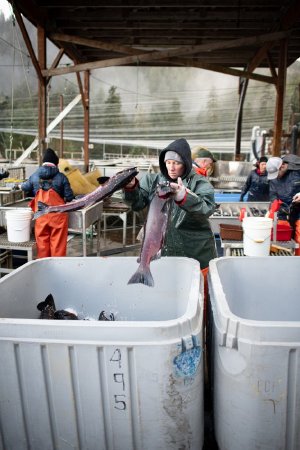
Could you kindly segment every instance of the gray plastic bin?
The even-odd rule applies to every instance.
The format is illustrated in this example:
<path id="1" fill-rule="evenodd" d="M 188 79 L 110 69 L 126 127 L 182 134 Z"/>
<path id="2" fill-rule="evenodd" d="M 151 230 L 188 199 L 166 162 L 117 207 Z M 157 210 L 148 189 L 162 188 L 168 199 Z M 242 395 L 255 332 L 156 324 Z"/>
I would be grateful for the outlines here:
<path id="1" fill-rule="evenodd" d="M 213 349 L 212 353 L 213 369 L 214 421 L 216 439 L 220 450 L 299 450 L 300 446 L 300 296 L 299 288 L 300 257 L 229 257 L 211 261 L 209 275 L 209 286 L 213 317 Z"/>
<path id="2" fill-rule="evenodd" d="M 203 313 L 203 299 L 200 293 L 199 263 L 188 258 L 163 258 L 150 264 L 156 286 L 152 288 L 142 285 L 126 285 L 138 265 L 134 257 L 84 258 L 49 258 L 28 263 L 0 280 L 0 450 L 80 449 L 84 450 L 165 449 L 186 448 L 200 450 L 203 444 L 203 359 L 202 355 Z M 83 316 L 98 317 L 101 310 L 112 312 L 116 315 L 116 322 L 40 320 L 36 305 L 50 293 L 53 295 L 58 309 L 73 307 Z"/>

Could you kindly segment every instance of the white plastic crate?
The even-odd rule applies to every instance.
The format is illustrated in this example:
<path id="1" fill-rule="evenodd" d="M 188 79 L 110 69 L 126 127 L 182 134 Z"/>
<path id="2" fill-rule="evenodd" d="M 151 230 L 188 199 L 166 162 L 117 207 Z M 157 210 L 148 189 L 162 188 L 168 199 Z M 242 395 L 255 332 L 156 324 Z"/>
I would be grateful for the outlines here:
<path id="1" fill-rule="evenodd" d="M 156 286 L 152 288 L 142 285 L 126 285 L 138 265 L 134 257 L 84 258 L 48 258 L 27 263 L 0 280 L 0 448 L 5 450 L 86 449 L 108 450 L 129 449 L 165 449 L 186 448 L 200 450 L 203 444 L 203 324 L 203 301 L 200 292 L 200 276 L 199 265 L 195 260 L 184 258 L 163 258 L 150 264 Z M 72 307 L 85 316 L 98 317 L 101 310 L 112 312 L 116 315 L 116 322 L 40 320 L 36 305 L 50 293 L 54 296 L 57 309 Z"/>
<path id="2" fill-rule="evenodd" d="M 300 257 L 282 257 L 230 257 L 216 259 L 210 262 L 209 287 L 213 316 L 213 348 L 212 353 L 213 369 L 214 423 L 216 439 L 220 450 L 300 450 L 300 306 L 299 287 Z"/>

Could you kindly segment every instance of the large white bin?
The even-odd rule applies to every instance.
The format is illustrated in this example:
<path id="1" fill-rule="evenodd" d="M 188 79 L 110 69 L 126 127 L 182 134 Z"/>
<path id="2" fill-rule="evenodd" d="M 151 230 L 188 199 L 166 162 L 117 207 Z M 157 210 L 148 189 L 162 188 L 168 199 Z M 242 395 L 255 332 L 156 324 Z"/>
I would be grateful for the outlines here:
<path id="1" fill-rule="evenodd" d="M 163 258 L 150 264 L 156 286 L 152 288 L 142 285 L 126 285 L 137 266 L 136 257 L 84 258 L 48 258 L 28 263 L 0 280 L 0 450 L 79 449 L 83 450 L 176 449 L 202 449 L 204 435 L 203 366 L 202 346 L 203 322 L 203 299 L 200 287 L 199 265 L 195 260 L 184 258 Z M 84 315 L 98 317 L 102 309 L 116 314 L 116 322 L 40 320 L 36 305 L 50 293 L 53 295 L 58 309 L 72 307 Z"/>
<path id="2" fill-rule="evenodd" d="M 211 261 L 209 275 L 210 296 L 213 313 L 213 366 L 214 422 L 216 439 L 220 450 L 300 450 L 300 296 L 299 289 L 300 257 L 229 257 Z"/>

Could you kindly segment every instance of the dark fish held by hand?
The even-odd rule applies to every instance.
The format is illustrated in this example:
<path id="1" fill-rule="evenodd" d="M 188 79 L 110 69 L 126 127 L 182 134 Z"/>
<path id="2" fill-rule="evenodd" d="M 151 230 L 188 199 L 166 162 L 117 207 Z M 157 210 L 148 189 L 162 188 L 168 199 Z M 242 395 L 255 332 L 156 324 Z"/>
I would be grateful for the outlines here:
<path id="1" fill-rule="evenodd" d="M 37 219 L 45 214 L 51 213 L 62 212 L 68 212 L 77 210 L 91 205 L 97 202 L 101 201 L 110 196 L 115 192 L 121 189 L 127 185 L 138 173 L 137 168 L 133 166 L 133 168 L 126 169 L 117 173 L 110 178 L 103 184 L 102 184 L 92 192 L 80 198 L 68 203 L 54 206 L 50 206 L 42 202 L 38 201 L 38 211 L 34 214 L 33 219 Z"/>
<path id="2" fill-rule="evenodd" d="M 144 235 L 140 255 L 138 261 L 140 264 L 137 270 L 133 275 L 128 282 L 128 284 L 133 284 L 142 283 L 148 286 L 154 287 L 154 280 L 150 270 L 150 262 L 161 257 L 161 250 L 163 246 L 174 199 L 174 195 L 168 182 L 157 184 L 156 192 L 150 204 L 144 228 Z"/>

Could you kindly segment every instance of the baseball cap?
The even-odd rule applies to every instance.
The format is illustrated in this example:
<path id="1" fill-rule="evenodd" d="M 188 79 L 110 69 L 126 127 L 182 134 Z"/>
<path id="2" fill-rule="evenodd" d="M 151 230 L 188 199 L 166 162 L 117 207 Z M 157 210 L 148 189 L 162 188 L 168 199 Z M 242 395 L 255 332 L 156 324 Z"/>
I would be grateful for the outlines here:
<path id="1" fill-rule="evenodd" d="M 267 174 L 268 180 L 272 180 L 278 177 L 279 170 L 283 162 L 281 158 L 277 157 L 270 157 L 266 165 Z"/>
<path id="2" fill-rule="evenodd" d="M 197 146 L 192 149 L 192 157 L 193 159 L 202 158 L 209 158 L 214 162 L 216 162 L 217 161 L 213 154 L 207 149 L 205 147 Z"/>

